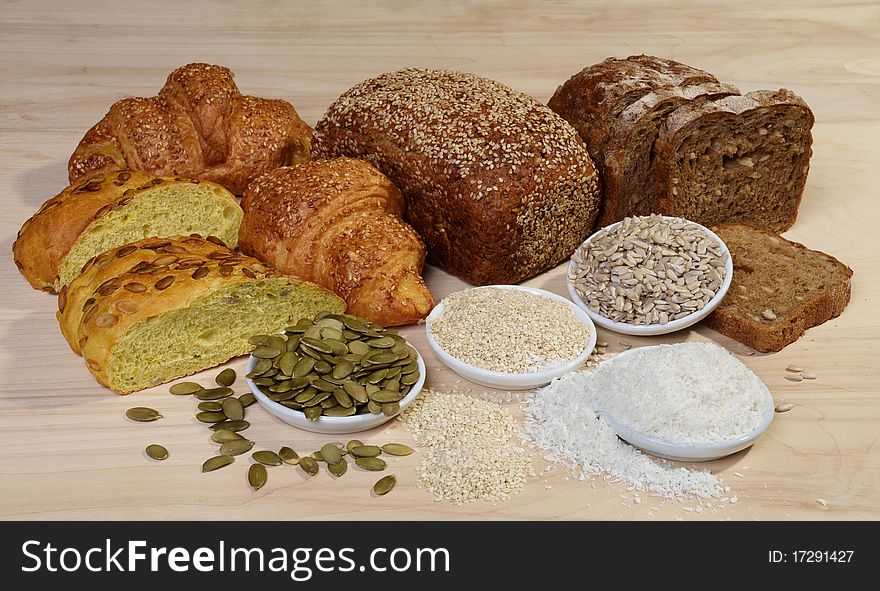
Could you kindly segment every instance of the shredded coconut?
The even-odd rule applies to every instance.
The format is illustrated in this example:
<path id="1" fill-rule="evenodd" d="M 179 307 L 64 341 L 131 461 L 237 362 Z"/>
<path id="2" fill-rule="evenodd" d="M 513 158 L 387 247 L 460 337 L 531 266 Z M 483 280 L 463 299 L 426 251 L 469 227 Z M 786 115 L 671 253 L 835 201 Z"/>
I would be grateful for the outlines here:
<path id="1" fill-rule="evenodd" d="M 709 343 L 681 343 L 640 348 L 601 364 L 596 374 L 601 395 L 600 407 L 630 429 L 670 443 L 690 445 L 728 440 L 743 436 L 755 429 L 764 414 L 770 394 L 765 384 L 750 370 L 722 347 Z"/>
<path id="2" fill-rule="evenodd" d="M 583 478 L 602 476 L 628 484 L 636 489 L 669 499 L 680 499 L 690 496 L 705 498 L 721 497 L 723 490 L 720 481 L 708 471 L 685 468 L 654 460 L 619 439 L 610 425 L 598 416 L 600 396 L 596 372 L 574 372 L 561 377 L 536 393 L 524 408 L 524 425 L 527 436 L 538 446 L 549 451 L 546 459 L 581 466 Z"/>

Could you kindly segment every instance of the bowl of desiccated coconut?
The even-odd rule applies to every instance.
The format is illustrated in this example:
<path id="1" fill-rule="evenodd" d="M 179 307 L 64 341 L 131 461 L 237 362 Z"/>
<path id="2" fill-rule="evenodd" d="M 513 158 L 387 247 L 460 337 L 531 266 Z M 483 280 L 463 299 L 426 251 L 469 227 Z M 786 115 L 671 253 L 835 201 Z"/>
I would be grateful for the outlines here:
<path id="1" fill-rule="evenodd" d="M 456 373 L 469 381 L 485 386 L 509 390 L 524 390 L 546 385 L 554 379 L 578 368 L 585 362 L 595 347 L 597 337 L 595 326 L 587 314 L 566 298 L 550 292 L 534 288 L 506 285 L 495 285 L 468 289 L 450 294 L 439 303 L 426 320 L 426 334 L 429 345 L 441 361 Z"/>
<path id="2" fill-rule="evenodd" d="M 689 327 L 707 316 L 722 300 L 730 287 L 734 269 L 728 248 L 718 236 L 706 227 L 686 219 L 653 214 L 648 216 L 629 217 L 601 229 L 586 240 L 571 257 L 567 273 L 567 286 L 570 297 L 599 326 L 619 333 L 642 336 L 666 334 Z"/>

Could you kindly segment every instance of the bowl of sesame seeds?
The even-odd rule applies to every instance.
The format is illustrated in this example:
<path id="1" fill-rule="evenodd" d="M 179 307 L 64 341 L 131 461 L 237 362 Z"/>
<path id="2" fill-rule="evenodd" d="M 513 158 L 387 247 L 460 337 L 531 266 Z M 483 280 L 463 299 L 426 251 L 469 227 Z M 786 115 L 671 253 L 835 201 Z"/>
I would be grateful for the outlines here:
<path id="1" fill-rule="evenodd" d="M 461 377 L 480 385 L 507 390 L 524 390 L 539 387 L 583 365 L 595 347 L 597 336 L 595 326 L 587 314 L 566 298 L 541 289 L 508 285 L 496 285 L 468 289 L 451 294 L 438 303 L 426 320 L 426 334 L 429 345 L 440 360 Z"/>

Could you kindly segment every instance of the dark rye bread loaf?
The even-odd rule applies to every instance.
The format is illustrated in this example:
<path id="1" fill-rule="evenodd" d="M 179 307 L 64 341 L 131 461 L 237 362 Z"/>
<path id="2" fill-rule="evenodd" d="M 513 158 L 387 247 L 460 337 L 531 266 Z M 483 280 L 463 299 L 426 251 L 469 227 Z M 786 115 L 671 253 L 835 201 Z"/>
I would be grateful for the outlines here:
<path id="1" fill-rule="evenodd" d="M 734 272 L 730 288 L 724 299 L 705 321 L 708 326 L 761 352 L 778 351 L 799 338 L 809 328 L 820 324 L 842 313 L 850 299 L 852 270 L 833 257 L 818 251 L 811 250 L 801 244 L 787 240 L 776 234 L 741 224 L 732 223 L 712 228 L 728 247 L 733 258 Z"/>
<path id="2" fill-rule="evenodd" d="M 707 82 L 688 86 L 663 88 L 650 92 L 624 109 L 612 124 L 603 150 L 603 204 L 599 225 L 606 226 L 629 216 L 643 216 L 656 212 L 655 143 L 662 125 L 670 113 L 689 101 L 703 101 L 739 93 L 738 89 L 732 85 L 715 82 Z"/>
<path id="3" fill-rule="evenodd" d="M 647 55 L 638 55 L 625 58 L 609 58 L 598 64 L 583 69 L 558 88 L 548 104 L 551 109 L 572 124 L 586 144 L 591 156 L 601 171 L 604 161 L 604 147 L 612 126 L 624 109 L 649 93 L 662 88 L 679 87 L 718 82 L 712 74 L 675 61 Z"/>
<path id="4" fill-rule="evenodd" d="M 346 156 L 368 160 L 400 187 L 406 201 L 406 219 L 426 242 L 429 261 L 476 285 L 517 283 L 565 260 L 588 236 L 598 212 L 600 198 L 597 172 L 577 132 L 556 114 L 533 99 L 500 83 L 471 74 L 436 70 L 408 69 L 381 75 L 354 86 L 333 103 L 316 127 L 316 156 L 324 158 Z"/>
<path id="5" fill-rule="evenodd" d="M 811 153 L 813 114 L 805 102 L 789 90 L 781 89 L 776 91 L 763 90 L 696 103 L 685 104 L 671 113 L 661 128 L 656 145 L 657 209 L 664 214 L 681 216 L 707 226 L 729 221 L 737 221 L 778 232 L 788 229 L 794 223 L 806 181 Z"/>

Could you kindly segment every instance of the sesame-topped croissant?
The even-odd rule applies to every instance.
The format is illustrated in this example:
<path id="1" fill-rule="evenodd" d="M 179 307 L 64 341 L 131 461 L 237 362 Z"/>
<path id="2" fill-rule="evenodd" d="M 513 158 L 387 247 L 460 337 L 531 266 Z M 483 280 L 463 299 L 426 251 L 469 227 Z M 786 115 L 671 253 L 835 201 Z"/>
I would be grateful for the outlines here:
<path id="1" fill-rule="evenodd" d="M 123 168 L 145 171 L 160 176 L 180 175 L 201 178 L 217 182 L 236 194 L 241 194 L 252 179 L 274 168 L 309 160 L 312 129 L 301 120 L 291 103 L 278 99 L 266 99 L 242 95 L 233 80 L 233 73 L 225 67 L 195 62 L 174 70 L 157 96 L 146 98 L 127 98 L 116 102 L 104 118 L 87 132 L 70 158 L 68 169 L 70 182 L 101 172 Z"/>

